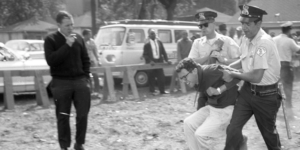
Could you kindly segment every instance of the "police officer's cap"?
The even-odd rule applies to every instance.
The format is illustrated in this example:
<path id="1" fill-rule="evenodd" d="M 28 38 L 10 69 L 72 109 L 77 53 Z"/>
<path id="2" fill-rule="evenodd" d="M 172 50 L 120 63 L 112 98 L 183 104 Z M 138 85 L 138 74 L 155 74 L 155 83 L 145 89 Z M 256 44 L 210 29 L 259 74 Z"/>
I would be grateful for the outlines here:
<path id="1" fill-rule="evenodd" d="M 240 16 L 238 20 L 241 22 L 241 21 L 250 22 L 254 21 L 258 19 L 262 19 L 263 15 L 267 15 L 267 12 L 256 6 L 244 5 L 240 5 L 239 7 L 241 11 L 241 12 Z"/>
<path id="2" fill-rule="evenodd" d="M 292 27 L 293 23 L 290 21 L 288 21 L 280 25 L 282 27 Z"/>
<path id="3" fill-rule="evenodd" d="M 203 22 L 211 22 L 212 20 L 212 23 L 217 16 L 217 13 L 212 11 L 203 11 L 201 12 L 200 12 L 196 14 L 195 13 L 195 17 L 198 21 Z"/>

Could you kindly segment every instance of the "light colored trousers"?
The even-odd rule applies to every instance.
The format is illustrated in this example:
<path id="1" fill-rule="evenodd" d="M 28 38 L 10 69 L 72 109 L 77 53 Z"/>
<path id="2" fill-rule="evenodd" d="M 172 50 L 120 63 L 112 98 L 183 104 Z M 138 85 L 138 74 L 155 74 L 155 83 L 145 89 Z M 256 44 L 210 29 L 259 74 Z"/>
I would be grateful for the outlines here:
<path id="1" fill-rule="evenodd" d="M 186 138 L 187 144 L 190 150 L 219 150 L 224 148 L 225 147 L 226 131 L 228 125 L 229 125 L 231 118 L 234 106 L 229 106 L 225 108 L 216 108 L 209 105 L 206 106 L 201 108 L 196 112 L 191 115 L 184 120 L 184 131 Z"/>

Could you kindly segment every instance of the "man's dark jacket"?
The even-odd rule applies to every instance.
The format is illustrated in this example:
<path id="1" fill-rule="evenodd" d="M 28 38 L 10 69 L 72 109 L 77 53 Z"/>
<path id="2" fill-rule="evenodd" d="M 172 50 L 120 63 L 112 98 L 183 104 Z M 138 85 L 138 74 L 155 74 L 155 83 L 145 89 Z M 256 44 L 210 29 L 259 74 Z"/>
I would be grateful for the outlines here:
<path id="1" fill-rule="evenodd" d="M 84 78 L 84 77 L 89 78 L 90 68 L 90 62 L 85 45 L 83 38 L 78 34 L 76 34 L 76 38 L 75 41 L 71 47 L 66 43 L 66 40 L 64 36 L 58 31 L 48 35 L 44 40 L 44 44 L 45 56 L 47 62 L 50 67 L 50 72 L 53 78 L 70 80 Z"/>
<path id="2" fill-rule="evenodd" d="M 221 66 L 216 64 L 213 64 L 209 65 L 204 65 L 200 66 L 200 64 L 197 68 L 198 72 L 198 80 L 199 82 L 196 88 L 199 92 L 201 92 L 200 96 L 200 100 L 198 101 L 200 105 L 199 109 L 207 104 L 217 108 L 224 108 L 230 105 L 234 105 L 237 99 L 238 95 L 238 88 L 237 83 L 241 80 L 235 79 L 234 79 L 230 82 L 225 82 L 222 78 L 223 74 L 224 73 L 220 70 L 225 69 Z M 209 96 L 206 91 L 209 87 L 217 88 L 225 84 L 227 90 L 222 93 L 219 95 L 213 96 Z"/>
<path id="3" fill-rule="evenodd" d="M 143 56 L 145 60 L 145 61 L 147 64 L 151 62 L 152 61 L 156 63 L 163 63 L 165 59 L 166 63 L 168 61 L 168 57 L 164 47 L 161 41 L 157 40 L 157 41 L 159 48 L 159 54 L 160 54 L 158 59 L 155 59 L 153 56 L 152 50 L 150 42 L 150 39 L 149 42 L 148 42 L 144 45 L 143 52 Z"/>

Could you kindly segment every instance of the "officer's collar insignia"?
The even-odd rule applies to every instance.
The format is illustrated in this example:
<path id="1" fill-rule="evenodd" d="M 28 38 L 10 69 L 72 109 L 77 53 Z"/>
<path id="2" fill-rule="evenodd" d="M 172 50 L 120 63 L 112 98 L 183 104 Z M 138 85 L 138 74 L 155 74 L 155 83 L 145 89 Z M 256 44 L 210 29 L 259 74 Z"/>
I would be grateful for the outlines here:
<path id="1" fill-rule="evenodd" d="M 243 5 L 243 7 L 242 14 L 245 15 L 249 15 L 249 10 L 248 12 L 249 6 L 245 5 Z"/>

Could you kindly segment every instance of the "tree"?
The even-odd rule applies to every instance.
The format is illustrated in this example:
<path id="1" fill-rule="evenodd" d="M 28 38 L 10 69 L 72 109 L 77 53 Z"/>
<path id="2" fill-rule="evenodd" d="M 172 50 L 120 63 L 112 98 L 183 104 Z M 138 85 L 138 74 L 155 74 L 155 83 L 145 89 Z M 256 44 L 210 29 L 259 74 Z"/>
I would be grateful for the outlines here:
<path id="1" fill-rule="evenodd" d="M 33 17 L 43 18 L 49 16 L 54 16 L 57 12 L 60 4 L 62 4 L 64 0 L 1 0 L 0 3 L 0 9 L 2 12 L 0 15 L 0 26 L 8 26 L 16 23 L 22 21 L 29 19 Z"/>
<path id="2" fill-rule="evenodd" d="M 164 7 L 166 9 L 167 15 L 167 20 L 173 20 L 174 11 L 176 7 L 177 3 L 177 0 L 158 0 Z"/>

